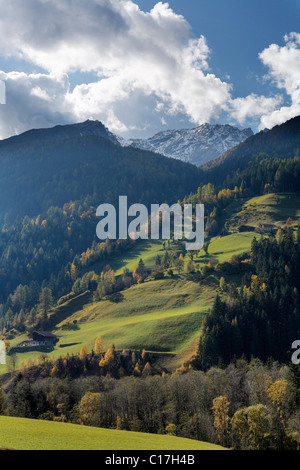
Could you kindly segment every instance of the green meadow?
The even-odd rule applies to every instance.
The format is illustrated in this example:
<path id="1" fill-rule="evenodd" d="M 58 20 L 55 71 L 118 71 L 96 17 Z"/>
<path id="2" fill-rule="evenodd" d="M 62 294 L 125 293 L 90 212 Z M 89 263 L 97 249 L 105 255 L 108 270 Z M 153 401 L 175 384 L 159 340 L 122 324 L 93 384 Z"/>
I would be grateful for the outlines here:
<path id="1" fill-rule="evenodd" d="M 100 335 L 106 348 L 114 344 L 117 349 L 145 349 L 149 351 L 162 352 L 176 354 L 184 352 L 196 338 L 199 338 L 203 318 L 212 303 L 219 280 L 217 276 L 212 276 L 200 283 L 190 279 L 183 275 L 179 278 L 170 278 L 154 281 L 147 281 L 143 284 L 135 285 L 123 292 L 117 303 L 107 300 L 91 303 L 86 305 L 57 325 L 53 331 L 59 336 L 59 342 L 49 356 L 57 357 L 63 354 L 78 354 L 84 344 L 88 350 L 93 349 L 97 336 Z M 42 354 L 36 351 L 17 354 L 17 365 L 20 366 L 21 361 L 37 358 Z M 12 347 L 27 337 L 23 335 L 17 337 L 10 342 Z M 77 329 L 73 330 L 65 329 L 73 325 L 75 319 L 77 323 Z M 1 366 L 3 373 L 5 366 Z"/>
<path id="2" fill-rule="evenodd" d="M 200 263 L 206 263 L 213 260 L 217 261 L 218 263 L 223 262 L 229 260 L 232 256 L 241 254 L 241 253 L 250 251 L 252 242 L 255 237 L 260 239 L 260 235 L 256 233 L 246 233 L 234 233 L 230 235 L 224 237 L 218 238 L 211 242 L 208 249 L 208 253 L 209 254 L 205 255 L 204 250 L 201 250 L 200 259 Z"/>
<path id="3" fill-rule="evenodd" d="M 133 271 L 135 266 L 137 265 L 141 257 L 146 267 L 150 267 L 155 265 L 155 260 L 157 255 L 163 255 L 164 250 L 162 242 L 160 240 L 154 241 L 146 240 L 140 243 L 129 252 L 119 259 L 114 260 L 110 263 L 111 267 L 115 270 L 115 274 L 118 275 L 122 274 L 125 267 L 131 272 Z"/>
<path id="4" fill-rule="evenodd" d="M 279 194 L 274 193 L 252 198 L 248 200 L 244 200 L 242 204 L 238 201 L 232 204 L 232 206 L 227 209 L 228 214 L 228 218 L 231 228 L 237 228 L 238 226 L 243 224 L 256 226 L 261 222 L 270 223 L 274 223 L 279 227 L 284 226 L 288 218 L 293 219 L 293 225 L 297 225 L 300 220 L 300 196 L 293 193 L 284 193 Z"/>
<path id="5" fill-rule="evenodd" d="M 38 420 L 0 416 L 0 449 L 31 450 L 226 450 L 219 446 L 199 441 L 165 435 L 146 434 L 134 432 L 113 430 L 83 426 L 66 423 L 62 423 Z"/>

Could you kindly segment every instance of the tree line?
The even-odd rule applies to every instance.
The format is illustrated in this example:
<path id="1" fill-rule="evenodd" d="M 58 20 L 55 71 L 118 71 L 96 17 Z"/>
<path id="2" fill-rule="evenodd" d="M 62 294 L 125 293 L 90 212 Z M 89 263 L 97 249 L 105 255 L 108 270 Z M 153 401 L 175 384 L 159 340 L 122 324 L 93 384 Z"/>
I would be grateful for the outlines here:
<path id="1" fill-rule="evenodd" d="M 44 378 L 33 368 L 25 369 L 15 377 L 5 392 L 0 389 L 0 413 L 12 416 L 49 420 L 133 431 L 167 434 L 215 443 L 235 449 L 300 449 L 300 375 L 298 366 L 284 365 L 270 360 L 264 365 L 259 359 L 253 359 L 249 362 L 243 359 L 235 360 L 226 367 L 212 367 L 205 372 L 192 370 L 170 374 L 154 375 L 151 368 L 145 373 L 138 376 L 131 375 L 118 380 L 107 371 L 105 375 L 96 374 L 89 375 L 87 369 L 73 378 L 69 375 L 66 360 L 61 359 L 62 362 L 52 374 L 47 360 L 40 367 L 40 372 L 50 369 Z M 81 361 L 83 369 L 87 356 L 84 354 L 76 359 Z M 145 360 L 140 357 L 136 362 Z"/>

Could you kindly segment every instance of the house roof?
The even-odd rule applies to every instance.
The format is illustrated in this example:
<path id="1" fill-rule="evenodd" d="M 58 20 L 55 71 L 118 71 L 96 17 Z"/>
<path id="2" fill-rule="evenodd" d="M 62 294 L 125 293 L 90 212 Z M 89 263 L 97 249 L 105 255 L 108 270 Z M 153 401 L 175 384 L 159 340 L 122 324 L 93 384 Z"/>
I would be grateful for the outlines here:
<path id="1" fill-rule="evenodd" d="M 33 331 L 30 335 L 27 336 L 30 336 L 34 334 L 35 333 L 39 334 L 41 336 L 52 338 L 56 338 L 58 337 L 54 334 L 50 332 L 42 331 L 35 331 L 37 330 Z"/>

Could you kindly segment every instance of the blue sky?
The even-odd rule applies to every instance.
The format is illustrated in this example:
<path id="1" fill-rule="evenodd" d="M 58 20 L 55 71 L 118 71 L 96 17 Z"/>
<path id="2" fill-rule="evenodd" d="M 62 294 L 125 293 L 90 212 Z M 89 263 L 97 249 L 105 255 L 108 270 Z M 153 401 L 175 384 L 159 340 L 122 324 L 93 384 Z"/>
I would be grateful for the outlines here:
<path id="1" fill-rule="evenodd" d="M 0 79 L 6 83 L 6 105 L 0 105 L 0 139 L 31 129 L 94 119 L 101 120 L 111 131 L 124 137 L 148 137 L 161 130 L 173 128 L 191 128 L 206 122 L 230 123 L 239 127 L 250 127 L 255 131 L 281 123 L 300 113 L 300 0 L 253 0 L 249 2 L 238 0 L 171 0 L 167 3 L 148 0 L 36 0 L 0 0 Z"/>
<path id="2" fill-rule="evenodd" d="M 253 0 L 249 1 L 237 0 L 168 0 L 169 5 L 175 12 L 183 15 L 188 21 L 195 36 L 204 35 L 207 39 L 211 52 L 210 64 L 213 70 L 218 72 L 220 76 L 230 75 L 231 81 L 234 85 L 234 95 L 238 96 L 248 94 L 254 91 L 259 93 L 262 89 L 261 80 L 257 80 L 256 76 L 261 77 L 266 71 L 258 58 L 258 53 L 273 43 L 284 45 L 284 35 L 300 29 L 300 0 Z M 150 0 L 140 0 L 136 2 L 143 10 L 149 11 L 157 2 Z"/>

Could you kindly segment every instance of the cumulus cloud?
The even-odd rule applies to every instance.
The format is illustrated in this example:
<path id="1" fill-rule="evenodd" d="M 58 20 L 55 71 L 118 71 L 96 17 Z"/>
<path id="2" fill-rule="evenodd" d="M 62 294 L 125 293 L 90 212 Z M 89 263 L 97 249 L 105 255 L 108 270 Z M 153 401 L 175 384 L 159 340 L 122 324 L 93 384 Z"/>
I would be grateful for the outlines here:
<path id="1" fill-rule="evenodd" d="M 236 98 L 228 103 L 228 109 L 232 117 L 241 124 L 245 123 L 248 118 L 256 118 L 259 120 L 258 129 L 271 128 L 288 120 L 300 114 L 300 34 L 293 32 L 284 37 L 285 45 L 281 46 L 276 44 L 272 44 L 260 53 L 259 57 L 263 64 L 267 67 L 268 71 L 264 78 L 266 83 L 271 82 L 278 90 L 275 96 L 259 96 L 253 93 L 245 97 Z M 285 94 L 289 97 L 290 103 L 287 105 L 284 101 Z"/>
<path id="2" fill-rule="evenodd" d="M 282 47 L 272 45 L 260 54 L 260 58 L 269 70 L 268 76 L 280 91 L 284 90 L 291 98 L 291 107 L 286 107 L 281 96 L 259 96 L 252 94 L 246 97 L 232 99 L 232 85 L 213 74 L 209 66 L 210 50 L 205 37 L 193 38 L 190 26 L 184 17 L 175 13 L 167 3 L 158 2 L 150 12 L 144 12 L 131 0 L 25 0 L 0 0 L 0 56 L 23 60 L 41 69 L 43 73 L 0 73 L 0 78 L 7 83 L 7 103 L 6 108 L 0 107 L 0 138 L 31 128 L 82 121 L 86 119 L 99 119 L 113 131 L 124 135 L 132 131 L 145 130 L 156 122 L 159 128 L 177 115 L 185 116 L 189 122 L 197 125 L 214 120 L 225 110 L 231 119 L 243 124 L 250 118 L 260 119 L 260 126 L 267 127 L 296 112 L 299 101 L 299 35 L 293 33 L 286 37 L 286 45 Z M 90 74 L 91 78 L 71 88 L 72 74 Z"/>
<path id="3" fill-rule="evenodd" d="M 1 15 L 0 20 L 0 55 L 8 57 L 21 58 L 40 67 L 49 73 L 49 86 L 52 81 L 53 74 L 60 75 L 78 72 L 92 72 L 97 74 L 98 78 L 96 82 L 79 84 L 70 93 L 67 89 L 64 98 L 60 94 L 60 83 L 58 93 L 64 101 L 60 104 L 51 98 L 45 87 L 34 86 L 29 94 L 39 106 L 51 105 L 48 109 L 48 115 L 57 104 L 57 113 L 63 113 L 67 101 L 71 107 L 67 113 L 77 120 L 88 118 L 100 119 L 110 123 L 113 131 L 122 131 L 133 126 L 121 121 L 117 114 L 118 108 L 125 102 L 135 101 L 137 96 L 149 97 L 149 104 L 153 99 L 153 94 L 163 105 L 163 113 L 171 115 L 178 113 L 186 114 L 191 121 L 199 124 L 210 120 L 212 116 L 218 115 L 230 97 L 230 85 L 209 72 L 208 60 L 210 52 L 205 37 L 193 38 L 187 21 L 171 9 L 167 3 L 158 2 L 150 12 L 143 12 L 133 1 L 109 0 L 15 0 L 8 2 L 0 0 Z M 26 89 L 34 77 L 24 77 Z M 164 116 L 158 116 L 159 121 Z"/>
<path id="4" fill-rule="evenodd" d="M 259 96 L 259 95 L 252 93 L 246 97 L 241 97 L 230 101 L 228 108 L 232 117 L 238 122 L 243 125 L 250 118 L 261 118 L 262 115 L 269 115 L 275 111 L 282 102 L 282 97 L 279 95 L 272 97 Z"/>
<path id="5" fill-rule="evenodd" d="M 270 128 L 275 125 L 280 124 L 293 117 L 300 114 L 300 34 L 293 32 L 284 37 L 286 45 L 280 47 L 279 45 L 273 44 L 260 53 L 259 56 L 263 63 L 269 70 L 265 78 L 271 80 L 274 85 L 279 89 L 284 91 L 290 97 L 290 106 L 284 105 L 274 110 L 270 113 L 268 112 L 262 113 L 261 122 L 261 128 L 266 127 Z"/>

